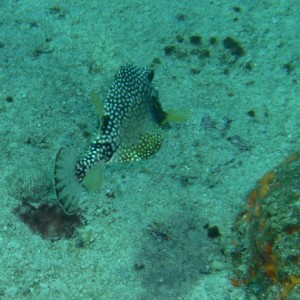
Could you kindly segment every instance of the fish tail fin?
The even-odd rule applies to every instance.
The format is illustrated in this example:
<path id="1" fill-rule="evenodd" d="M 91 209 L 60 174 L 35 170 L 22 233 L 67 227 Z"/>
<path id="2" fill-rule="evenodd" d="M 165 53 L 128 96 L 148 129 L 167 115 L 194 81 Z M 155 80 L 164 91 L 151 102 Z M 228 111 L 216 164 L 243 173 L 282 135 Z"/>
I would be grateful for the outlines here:
<path id="1" fill-rule="evenodd" d="M 67 214 L 73 214 L 75 213 L 79 203 L 82 189 L 82 186 L 77 177 L 75 172 L 76 162 L 77 161 L 75 153 L 69 149 L 61 148 L 56 155 L 54 176 L 55 184 L 55 189 L 58 202 L 63 209 Z"/>
<path id="2" fill-rule="evenodd" d="M 186 121 L 189 120 L 192 115 L 192 112 L 188 109 L 182 109 L 180 110 L 171 110 L 166 112 L 166 117 L 164 121 L 164 123 L 177 122 L 181 123 Z"/>

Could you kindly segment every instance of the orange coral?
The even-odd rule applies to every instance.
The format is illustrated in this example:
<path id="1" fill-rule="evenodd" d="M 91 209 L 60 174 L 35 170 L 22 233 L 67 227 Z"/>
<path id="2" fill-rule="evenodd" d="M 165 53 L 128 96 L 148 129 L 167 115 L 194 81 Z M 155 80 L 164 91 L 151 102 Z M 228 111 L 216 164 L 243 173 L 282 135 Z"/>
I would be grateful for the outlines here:
<path id="1" fill-rule="evenodd" d="M 234 278 L 230 280 L 232 285 L 236 287 L 240 286 L 239 280 L 236 278 Z"/>
<path id="2" fill-rule="evenodd" d="M 300 225 L 297 226 L 285 229 L 285 231 L 287 234 L 291 234 L 300 230 Z"/>
<path id="3" fill-rule="evenodd" d="M 259 189 L 259 195 L 260 197 L 264 197 L 269 191 L 272 183 L 276 176 L 276 172 L 274 170 L 269 172 L 259 181 L 260 188 Z"/>
<path id="4" fill-rule="evenodd" d="M 249 194 L 247 198 L 248 209 L 242 213 L 237 224 L 239 226 L 238 237 L 245 233 L 245 239 L 238 246 L 243 250 L 242 246 L 248 247 L 245 252 L 248 256 L 243 256 L 241 261 L 248 264 L 247 273 L 238 274 L 238 276 L 245 276 L 248 280 L 260 283 L 266 295 L 272 295 L 270 299 L 274 299 L 276 293 L 277 299 L 286 300 L 292 293 L 298 300 L 300 293 L 300 281 L 299 266 L 300 258 L 299 245 L 298 241 L 300 237 L 299 208 L 299 193 L 300 179 L 299 175 L 300 167 L 300 152 L 293 154 L 271 171 L 265 174 L 255 187 Z M 234 286 L 240 286 L 242 283 L 241 279 L 239 278 L 230 280 Z"/>
<path id="5" fill-rule="evenodd" d="M 289 279 L 288 282 L 285 283 L 283 293 L 282 291 L 281 298 L 279 299 L 283 300 L 286 299 L 286 298 L 289 294 L 295 287 L 296 285 L 300 284 L 300 278 L 296 276 L 292 275 Z"/>
<path id="6" fill-rule="evenodd" d="M 272 279 L 275 284 L 279 283 L 278 282 L 277 276 L 278 274 L 278 266 L 277 257 L 273 252 L 273 244 L 269 243 L 265 245 L 263 254 L 265 259 L 265 271 L 268 276 Z"/>
<path id="7" fill-rule="evenodd" d="M 283 164 L 289 164 L 291 162 L 299 160 L 300 156 L 300 152 L 296 152 L 296 153 L 291 154 L 289 157 L 284 160 Z"/>

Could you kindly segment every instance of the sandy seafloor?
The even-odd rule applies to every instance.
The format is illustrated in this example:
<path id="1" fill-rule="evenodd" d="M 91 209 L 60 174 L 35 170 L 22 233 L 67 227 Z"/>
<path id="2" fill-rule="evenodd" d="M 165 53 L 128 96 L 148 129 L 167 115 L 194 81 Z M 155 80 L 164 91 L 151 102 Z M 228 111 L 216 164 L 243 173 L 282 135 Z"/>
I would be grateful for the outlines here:
<path id="1" fill-rule="evenodd" d="M 273 168 L 289 154 L 299 149 L 300 108 L 299 93 L 299 51 L 300 1 L 285 0 L 279 1 L 195 1 L 52 1 L 48 0 L 12 1 L 0 1 L 0 166 L 1 170 L 0 183 L 0 299 L 250 299 L 243 288 L 234 287 L 230 281 L 234 276 L 231 263 L 232 231 L 236 217 L 244 207 L 246 197 L 264 173 Z M 95 89 L 105 99 L 113 79 L 120 66 L 127 63 L 143 66 L 155 66 L 154 86 L 159 90 L 161 103 L 166 110 L 189 108 L 192 112 L 190 119 L 182 124 L 172 124 L 164 130 L 165 140 L 159 152 L 149 160 L 128 165 L 111 165 L 106 168 L 104 185 L 100 193 L 83 193 L 80 214 L 84 224 L 76 230 L 71 239 L 46 239 L 33 232 L 16 214 L 16 207 L 36 208 L 45 203 L 55 203 L 53 176 L 55 155 L 61 146 L 71 144 L 80 153 L 88 148 L 97 126 L 97 117 L 89 95 Z M 231 37 L 240 43 L 246 53 L 239 58 L 223 46 L 223 39 Z M 208 238 L 206 224 L 219 227 L 221 237 Z M 190 43 L 190 36 L 201 35 L 201 46 Z M 166 53 L 165 47 L 174 45 L 170 53 Z"/>

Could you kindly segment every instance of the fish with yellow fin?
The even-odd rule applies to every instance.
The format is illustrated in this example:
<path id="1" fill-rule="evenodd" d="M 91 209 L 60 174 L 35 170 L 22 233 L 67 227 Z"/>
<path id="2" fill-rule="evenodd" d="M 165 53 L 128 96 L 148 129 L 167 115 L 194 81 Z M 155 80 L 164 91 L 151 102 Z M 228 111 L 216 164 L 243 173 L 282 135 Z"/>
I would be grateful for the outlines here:
<path id="1" fill-rule="evenodd" d="M 159 100 L 159 92 L 152 86 L 152 81 L 154 77 L 154 71 L 148 68 L 139 68 L 132 65 L 126 65 L 121 67 L 118 73 L 116 74 L 108 95 L 103 104 L 96 93 L 92 93 L 91 98 L 95 105 L 100 123 L 99 130 L 96 137 L 85 155 L 79 159 L 65 148 L 61 148 L 58 152 L 56 156 L 54 177 L 55 181 L 55 188 L 58 202 L 67 214 L 74 214 L 78 208 L 83 185 L 90 190 L 98 190 L 103 180 L 103 172 L 104 164 L 116 162 L 131 162 L 143 160 L 148 158 L 155 154 L 160 148 L 163 141 L 162 126 L 171 121 L 177 121 L 181 122 L 186 120 L 188 116 L 187 112 L 183 111 L 167 113 L 163 110 Z"/>

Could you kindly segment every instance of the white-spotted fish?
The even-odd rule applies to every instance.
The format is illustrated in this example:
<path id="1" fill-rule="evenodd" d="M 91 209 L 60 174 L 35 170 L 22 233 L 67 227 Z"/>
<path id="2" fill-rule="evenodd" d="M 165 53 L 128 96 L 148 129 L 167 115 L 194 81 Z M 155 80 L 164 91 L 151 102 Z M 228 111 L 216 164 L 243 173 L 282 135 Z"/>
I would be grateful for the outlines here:
<path id="1" fill-rule="evenodd" d="M 130 65 L 126 65 L 121 67 L 119 71 L 116 75 L 108 96 L 104 102 L 103 108 L 95 95 L 92 96 L 96 106 L 100 120 L 100 130 L 87 153 L 79 161 L 69 151 L 64 148 L 60 149 L 56 157 L 55 170 L 55 185 L 57 200 L 67 214 L 71 214 L 75 213 L 80 199 L 82 184 L 91 189 L 96 189 L 101 185 L 103 170 L 103 164 L 114 162 L 131 162 L 146 159 L 156 153 L 161 147 L 163 140 L 161 125 L 169 121 L 183 121 L 187 118 L 185 112 L 168 114 L 164 112 L 159 101 L 159 92 L 153 87 L 152 82 L 154 75 L 154 71 L 147 68 L 140 68 Z"/>

